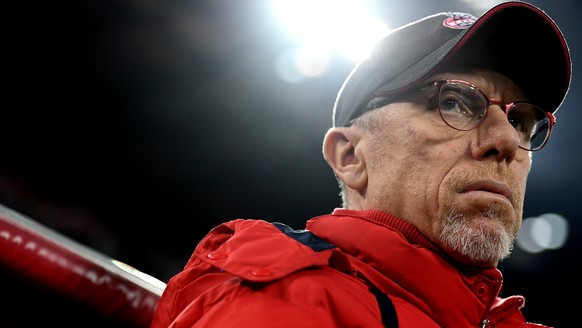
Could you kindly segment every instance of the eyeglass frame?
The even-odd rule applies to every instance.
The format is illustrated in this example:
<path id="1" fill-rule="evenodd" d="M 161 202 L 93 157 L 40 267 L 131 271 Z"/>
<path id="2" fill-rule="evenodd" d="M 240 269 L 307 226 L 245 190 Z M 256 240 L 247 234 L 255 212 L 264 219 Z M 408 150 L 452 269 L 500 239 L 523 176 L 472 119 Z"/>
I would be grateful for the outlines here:
<path id="1" fill-rule="evenodd" d="M 519 148 L 529 151 L 537 151 L 542 149 L 547 143 L 550 138 L 553 128 L 556 122 L 556 118 L 553 113 L 545 110 L 529 101 L 517 101 L 506 103 L 500 100 L 488 97 L 484 92 L 474 85 L 466 81 L 455 79 L 442 79 L 424 83 L 420 88 L 414 89 L 422 91 L 432 86 L 436 87 L 438 100 L 439 99 L 437 108 L 439 115 L 444 123 L 448 126 L 458 131 L 470 131 L 479 127 L 487 116 L 488 108 L 492 105 L 497 105 L 505 114 L 509 122 L 508 111 L 517 104 L 528 104 L 540 110 L 545 114 L 549 121 L 549 125 L 546 137 L 542 143 L 536 148 L 529 149 L 519 145 Z M 478 120 L 476 124 L 469 129 L 463 129 L 452 126 L 443 116 L 440 106 L 440 95 L 442 86 L 448 83 L 461 83 L 475 90 L 482 96 L 485 101 L 485 107 L 483 111 L 482 117 Z M 403 94 L 396 95 L 378 92 L 373 95 L 375 96 L 366 106 L 365 112 L 378 108 L 397 101 L 403 97 Z M 354 120 L 348 122 L 348 126 L 352 124 Z M 408 95 L 409 91 L 404 94 Z"/>

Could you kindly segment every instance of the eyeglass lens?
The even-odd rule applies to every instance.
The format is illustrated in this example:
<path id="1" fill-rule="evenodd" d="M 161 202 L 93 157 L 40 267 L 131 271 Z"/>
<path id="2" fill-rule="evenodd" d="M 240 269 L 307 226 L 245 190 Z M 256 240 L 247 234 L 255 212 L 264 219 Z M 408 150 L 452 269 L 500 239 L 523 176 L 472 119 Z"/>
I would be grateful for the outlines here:
<path id="1" fill-rule="evenodd" d="M 479 90 L 473 86 L 459 81 L 443 81 L 444 83 L 440 85 L 439 96 L 439 113 L 446 124 L 455 129 L 464 131 L 468 131 L 478 126 L 485 116 L 490 102 L 486 96 Z M 550 119 L 544 110 L 528 102 L 516 102 L 511 104 L 505 109 L 508 120 L 518 133 L 520 137 L 520 147 L 527 150 L 537 150 L 541 148 L 548 139 L 551 127 Z"/>

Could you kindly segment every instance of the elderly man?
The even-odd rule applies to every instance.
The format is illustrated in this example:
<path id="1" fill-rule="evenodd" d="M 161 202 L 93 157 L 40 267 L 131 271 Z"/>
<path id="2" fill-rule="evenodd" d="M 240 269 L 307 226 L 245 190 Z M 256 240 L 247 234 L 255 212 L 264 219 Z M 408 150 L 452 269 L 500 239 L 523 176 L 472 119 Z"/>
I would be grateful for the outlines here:
<path id="1" fill-rule="evenodd" d="M 556 24 L 539 9 L 523 2 L 506 2 L 493 8 L 478 19 L 465 13 L 441 13 L 416 21 L 390 33 L 379 42 L 370 56 L 355 67 L 340 91 L 334 108 L 333 127 L 324 135 L 323 154 L 340 183 L 343 207 L 308 221 L 306 230 L 294 230 L 283 224 L 257 220 L 234 220 L 216 227 L 200 242 L 184 270 L 171 279 L 158 306 L 152 327 L 496 327 L 541 327 L 527 322 L 520 309 L 525 305 L 523 296 L 499 297 L 503 278 L 496 265 L 509 255 L 521 224 L 525 189 L 533 152 L 542 149 L 548 140 L 555 122 L 555 115 L 569 88 L 571 67 L 567 45 Z"/>

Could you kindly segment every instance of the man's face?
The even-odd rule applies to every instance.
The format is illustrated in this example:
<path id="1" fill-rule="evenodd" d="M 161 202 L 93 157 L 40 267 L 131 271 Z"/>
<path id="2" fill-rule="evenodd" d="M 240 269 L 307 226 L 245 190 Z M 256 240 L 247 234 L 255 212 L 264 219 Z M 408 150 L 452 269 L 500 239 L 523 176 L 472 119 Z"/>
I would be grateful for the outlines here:
<path id="1" fill-rule="evenodd" d="M 458 131 L 446 125 L 426 98 L 421 96 L 419 90 L 419 96 L 384 106 L 369 113 L 376 122 L 373 127 L 365 129 L 358 150 L 366 162 L 367 184 L 361 202 L 355 206 L 364 209 L 377 209 L 385 211 L 412 223 L 425 235 L 461 262 L 487 266 L 496 265 L 500 259 L 508 256 L 521 223 L 526 180 L 531 164 L 531 152 L 519 148 L 519 136 L 499 106 L 489 105 L 487 115 L 478 127 L 469 131 Z M 503 75 L 490 71 L 479 70 L 462 74 L 445 73 L 436 75 L 430 80 L 451 79 L 463 80 L 478 87 L 487 96 L 507 103 L 526 99 L 518 87 Z"/>

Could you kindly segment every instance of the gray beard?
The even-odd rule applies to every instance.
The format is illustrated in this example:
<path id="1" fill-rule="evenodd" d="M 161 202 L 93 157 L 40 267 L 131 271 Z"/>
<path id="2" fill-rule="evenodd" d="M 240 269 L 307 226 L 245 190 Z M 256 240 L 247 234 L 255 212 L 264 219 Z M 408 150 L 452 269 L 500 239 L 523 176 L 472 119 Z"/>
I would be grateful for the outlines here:
<path id="1" fill-rule="evenodd" d="M 516 237 L 509 232 L 505 226 L 502 226 L 497 218 L 503 212 L 499 205 L 493 204 L 483 211 L 482 216 L 486 218 L 486 223 L 483 223 L 484 218 L 478 218 L 466 217 L 463 213 L 459 213 L 452 210 L 448 211 L 441 219 L 442 227 L 439 238 L 441 243 L 447 248 L 473 261 L 480 262 L 493 262 L 500 261 L 508 257 L 513 249 L 514 242 Z"/>

